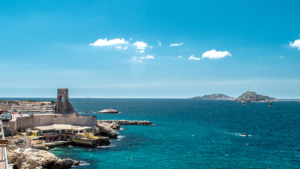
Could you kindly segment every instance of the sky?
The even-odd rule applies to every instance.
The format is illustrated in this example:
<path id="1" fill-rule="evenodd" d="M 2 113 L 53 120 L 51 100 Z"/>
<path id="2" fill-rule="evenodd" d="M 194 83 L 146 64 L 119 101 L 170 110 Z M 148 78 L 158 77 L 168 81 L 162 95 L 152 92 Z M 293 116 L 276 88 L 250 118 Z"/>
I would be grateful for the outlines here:
<path id="1" fill-rule="evenodd" d="M 233 0 L 229 1 L 202 1 L 198 0 L 172 1 L 151 0 L 93 1 L 69 0 L 38 1 L 30 0 L 10 1 L 0 1 L 0 64 L 1 70 L 0 97 L 56 97 L 58 88 L 69 88 L 69 98 L 83 97 L 98 98 L 185 98 L 216 93 L 226 94 L 233 97 L 237 97 L 248 90 L 261 94 L 281 99 L 300 99 L 300 61 L 300 22 L 299 11 L 300 1 L 280 1 L 272 0 L 258 1 L 254 0 L 248 1 Z"/>

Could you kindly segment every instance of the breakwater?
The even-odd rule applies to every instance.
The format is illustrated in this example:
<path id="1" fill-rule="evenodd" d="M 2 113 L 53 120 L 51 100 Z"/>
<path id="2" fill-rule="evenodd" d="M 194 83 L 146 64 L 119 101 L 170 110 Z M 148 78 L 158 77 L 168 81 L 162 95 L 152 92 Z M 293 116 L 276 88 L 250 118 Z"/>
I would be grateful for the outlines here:
<path id="1" fill-rule="evenodd" d="M 111 123 L 115 123 L 119 125 L 154 125 L 149 121 L 138 121 L 132 120 L 134 121 L 126 120 L 98 120 L 97 122 Z"/>

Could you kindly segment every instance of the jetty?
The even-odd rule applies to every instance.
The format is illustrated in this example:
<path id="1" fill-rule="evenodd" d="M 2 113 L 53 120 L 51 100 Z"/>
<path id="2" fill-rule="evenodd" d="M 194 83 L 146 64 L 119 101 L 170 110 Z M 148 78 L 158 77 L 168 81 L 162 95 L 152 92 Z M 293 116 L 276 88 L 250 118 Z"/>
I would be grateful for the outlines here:
<path id="1" fill-rule="evenodd" d="M 109 123 L 115 123 L 119 125 L 154 125 L 149 121 L 141 121 L 131 120 L 133 121 L 127 120 L 98 120 L 98 122 Z"/>

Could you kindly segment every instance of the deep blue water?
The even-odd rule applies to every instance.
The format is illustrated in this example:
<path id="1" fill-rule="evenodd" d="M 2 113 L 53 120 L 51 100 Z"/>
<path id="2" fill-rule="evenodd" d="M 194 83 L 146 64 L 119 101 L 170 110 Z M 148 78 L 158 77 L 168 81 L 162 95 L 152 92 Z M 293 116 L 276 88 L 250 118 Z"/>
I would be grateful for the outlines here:
<path id="1" fill-rule="evenodd" d="M 209 101 L 178 99 L 70 99 L 77 112 L 81 112 L 81 115 L 92 115 L 83 113 L 90 110 L 97 111 L 109 108 L 110 105 L 121 112 L 120 114 L 91 114 L 96 116 L 100 119 L 148 120 L 155 124 L 154 126 L 121 126 L 123 130 L 118 131 L 120 137 L 117 139 L 111 139 L 112 145 L 107 147 L 100 148 L 62 147 L 50 151 L 61 158 L 70 158 L 77 160 L 84 161 L 84 165 L 77 167 L 78 169 L 85 168 L 194 168 L 300 168 L 300 102 L 273 102 L 273 106 L 271 109 L 268 103 L 249 103 L 244 107 L 239 103 L 235 103 L 231 101 Z M 243 137 L 241 133 L 248 133 L 251 137 Z"/>

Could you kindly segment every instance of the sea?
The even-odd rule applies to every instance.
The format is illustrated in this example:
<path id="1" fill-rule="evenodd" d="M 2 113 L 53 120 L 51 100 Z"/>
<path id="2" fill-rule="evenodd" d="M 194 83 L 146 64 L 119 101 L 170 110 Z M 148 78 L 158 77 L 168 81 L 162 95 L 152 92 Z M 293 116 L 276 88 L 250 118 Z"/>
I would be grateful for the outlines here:
<path id="1" fill-rule="evenodd" d="M 300 168 L 300 102 L 284 101 L 286 102 L 273 102 L 273 107 L 269 107 L 269 103 L 248 103 L 244 106 L 240 103 L 236 103 L 232 101 L 219 101 L 176 99 L 101 99 L 87 98 L 81 99 L 70 99 L 73 106 L 80 115 L 87 116 L 94 115 L 100 120 L 146 120 L 152 122 L 154 126 L 121 126 L 121 130 L 118 131 L 118 138 L 109 140 L 113 143 L 109 146 L 104 146 L 96 148 L 88 148 L 76 146 L 63 146 L 52 149 L 51 152 L 60 158 L 70 158 L 77 161 L 81 161 L 80 165 L 74 167 L 79 169 L 122 168 L 138 169 L 143 168 L 231 168 L 235 169 L 252 168 Z M 110 108 L 110 105 L 114 109 L 120 110 L 120 114 L 87 114 L 86 111 L 97 111 Z M 34 99 L 37 100 L 56 100 L 54 99 Z M 242 134 L 247 132 L 248 136 Z"/>

